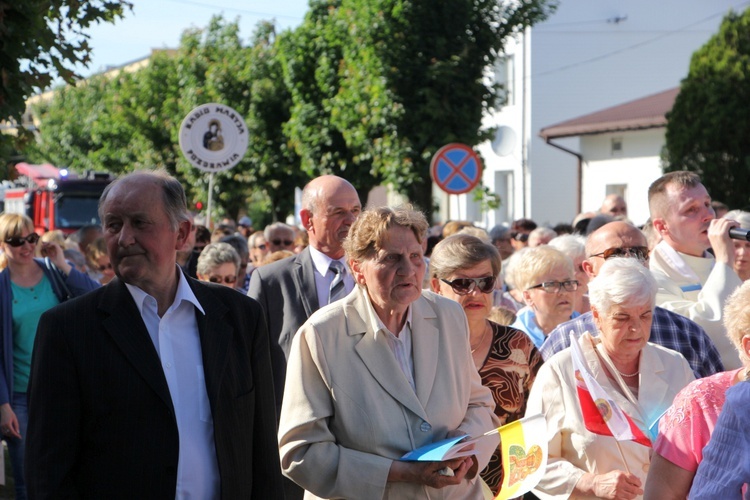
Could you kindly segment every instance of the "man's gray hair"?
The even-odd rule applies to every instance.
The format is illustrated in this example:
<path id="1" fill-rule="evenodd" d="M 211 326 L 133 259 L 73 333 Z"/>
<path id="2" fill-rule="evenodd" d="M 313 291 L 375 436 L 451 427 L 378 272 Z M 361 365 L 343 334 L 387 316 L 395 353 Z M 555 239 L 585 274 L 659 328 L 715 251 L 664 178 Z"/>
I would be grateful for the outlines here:
<path id="1" fill-rule="evenodd" d="M 653 309 L 658 288 L 657 283 L 649 270 L 638 259 L 619 257 L 615 257 L 605 261 L 596 277 L 588 283 L 590 304 L 602 314 L 607 314 L 611 309 L 613 305 L 630 306 L 644 305 L 649 304 Z"/>
<path id="2" fill-rule="evenodd" d="M 175 232 L 181 222 L 190 221 L 190 215 L 187 209 L 187 204 L 185 192 L 182 186 L 178 180 L 170 175 L 163 169 L 155 170 L 139 170 L 118 178 L 108 185 L 104 190 L 99 200 L 98 209 L 100 220 L 104 221 L 103 207 L 112 189 L 118 184 L 133 178 L 140 177 L 146 177 L 151 179 L 161 187 L 163 196 L 163 205 L 167 216 L 170 222 L 170 229 Z"/>

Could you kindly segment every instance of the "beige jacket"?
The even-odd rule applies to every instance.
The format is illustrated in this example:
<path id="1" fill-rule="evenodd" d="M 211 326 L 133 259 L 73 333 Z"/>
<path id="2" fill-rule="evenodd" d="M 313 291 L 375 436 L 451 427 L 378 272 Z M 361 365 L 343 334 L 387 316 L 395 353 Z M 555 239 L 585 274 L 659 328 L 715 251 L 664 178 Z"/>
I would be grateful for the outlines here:
<path id="1" fill-rule="evenodd" d="M 289 358 L 279 433 L 279 444 L 283 473 L 307 490 L 304 498 L 395 499 L 463 499 L 482 498 L 479 477 L 439 490 L 412 483 L 386 483 L 392 462 L 407 452 L 445 437 L 454 428 L 474 437 L 500 425 L 493 413 L 494 404 L 490 391 L 482 385 L 470 353 L 466 318 L 459 304 L 428 291 L 412 304 L 412 345 L 416 393 L 408 383 L 382 333 L 376 336 L 368 325 L 365 291 L 357 287 L 348 297 L 316 312 L 300 329 L 293 341 Z M 486 465 L 498 442 L 490 438 L 476 448 L 479 471 Z"/>

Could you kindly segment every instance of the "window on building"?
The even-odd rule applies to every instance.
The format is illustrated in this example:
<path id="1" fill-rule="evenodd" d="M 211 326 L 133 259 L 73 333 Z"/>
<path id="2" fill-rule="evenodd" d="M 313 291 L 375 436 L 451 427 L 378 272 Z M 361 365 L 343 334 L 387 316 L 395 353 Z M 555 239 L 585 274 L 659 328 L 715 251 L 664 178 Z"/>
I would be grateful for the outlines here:
<path id="1" fill-rule="evenodd" d="M 611 140 L 611 152 L 612 156 L 618 156 L 622 154 L 623 150 L 623 141 L 622 137 L 613 137 Z"/>
<path id="2" fill-rule="evenodd" d="M 513 55 L 504 55 L 497 58 L 495 65 L 495 81 L 502 86 L 506 98 L 504 104 L 506 106 L 515 105 L 515 59 Z"/>

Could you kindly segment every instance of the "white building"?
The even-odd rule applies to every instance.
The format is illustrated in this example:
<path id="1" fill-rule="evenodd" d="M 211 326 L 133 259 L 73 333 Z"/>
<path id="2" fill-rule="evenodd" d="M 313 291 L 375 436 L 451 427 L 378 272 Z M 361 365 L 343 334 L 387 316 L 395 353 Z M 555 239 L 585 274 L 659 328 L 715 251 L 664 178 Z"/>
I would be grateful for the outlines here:
<path id="1" fill-rule="evenodd" d="M 503 207 L 483 214 L 468 194 L 442 198 L 441 218 L 468 219 L 487 227 L 527 216 L 542 224 L 570 222 L 578 212 L 598 209 L 607 189 L 606 184 L 593 187 L 591 183 L 615 183 L 617 176 L 628 178 L 634 175 L 625 163 L 611 162 L 607 170 L 612 177 L 603 178 L 590 171 L 585 185 L 579 190 L 577 157 L 545 143 L 539 132 L 545 127 L 676 87 L 688 72 L 691 55 L 717 31 L 722 19 L 732 9 L 743 11 L 748 2 L 737 0 L 663 0 L 656 2 L 645 0 L 560 0 L 557 10 L 548 20 L 530 29 L 506 48 L 507 56 L 495 71 L 498 80 L 508 84 L 509 102 L 491 116 L 486 116 L 486 124 L 502 127 L 494 148 L 488 143 L 478 147 L 485 160 L 483 183 L 502 197 Z M 582 147 L 578 136 L 554 141 L 572 151 L 579 153 Z M 631 184 L 627 194 L 632 208 L 639 211 L 636 191 L 641 188 Z M 611 136 L 598 136 L 602 153 L 611 147 Z M 640 212 L 631 212 L 634 222 L 640 223 Z"/>
<path id="2" fill-rule="evenodd" d="M 649 218 L 647 195 L 649 185 L 662 175 L 660 156 L 665 143 L 666 114 L 672 107 L 680 88 L 675 88 L 586 115 L 542 129 L 540 136 L 551 145 L 565 138 L 575 137 L 579 139 L 579 149 L 575 156 L 581 172 L 581 201 L 584 211 L 597 211 L 607 194 L 620 194 L 627 202 L 629 219 L 640 226 Z"/>

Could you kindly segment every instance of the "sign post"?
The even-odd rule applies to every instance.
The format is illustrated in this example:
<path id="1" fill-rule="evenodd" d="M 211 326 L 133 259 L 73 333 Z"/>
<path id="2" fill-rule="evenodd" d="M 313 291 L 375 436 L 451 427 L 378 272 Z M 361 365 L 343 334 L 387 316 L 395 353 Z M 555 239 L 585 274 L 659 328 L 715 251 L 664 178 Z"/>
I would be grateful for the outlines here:
<path id="1" fill-rule="evenodd" d="M 207 103 L 199 106 L 190 111 L 181 124 L 179 138 L 179 145 L 186 159 L 196 168 L 205 172 L 209 173 L 209 182 L 206 219 L 209 226 L 211 222 L 214 173 L 234 168 L 243 158 L 248 146 L 248 134 L 247 127 L 243 118 L 237 111 L 226 105 L 215 103 Z"/>
<path id="2" fill-rule="evenodd" d="M 467 193 L 474 189 L 481 180 L 483 166 L 480 157 L 471 147 L 460 143 L 450 143 L 438 150 L 432 158 L 430 172 L 432 178 L 438 187 L 450 195 Z M 450 218 L 450 196 L 449 197 L 448 217 Z"/>

